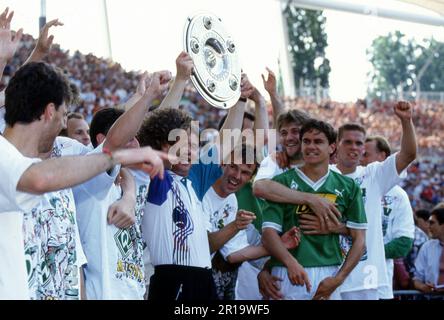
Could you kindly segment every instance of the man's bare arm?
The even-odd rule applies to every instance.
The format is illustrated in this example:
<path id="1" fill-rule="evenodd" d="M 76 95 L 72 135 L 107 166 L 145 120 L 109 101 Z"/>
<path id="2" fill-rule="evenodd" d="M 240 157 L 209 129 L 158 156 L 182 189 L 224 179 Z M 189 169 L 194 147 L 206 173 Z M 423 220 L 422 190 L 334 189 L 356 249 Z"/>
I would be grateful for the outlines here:
<path id="1" fill-rule="evenodd" d="M 410 103 L 403 101 L 399 101 L 395 106 L 394 110 L 396 115 L 400 118 L 401 122 L 402 129 L 401 148 L 399 152 L 396 157 L 396 167 L 399 175 L 402 171 L 412 162 L 416 159 L 417 151 L 417 145 L 415 131 L 412 118 L 413 116 L 413 112 L 412 107 Z"/>

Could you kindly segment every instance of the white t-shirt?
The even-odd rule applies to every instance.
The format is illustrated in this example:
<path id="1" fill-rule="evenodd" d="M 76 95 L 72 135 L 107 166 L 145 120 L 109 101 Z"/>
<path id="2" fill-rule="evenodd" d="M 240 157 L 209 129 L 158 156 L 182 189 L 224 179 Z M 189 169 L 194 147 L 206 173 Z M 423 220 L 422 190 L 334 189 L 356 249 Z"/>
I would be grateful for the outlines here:
<path id="1" fill-rule="evenodd" d="M 348 276 L 342 286 L 339 288 L 341 292 L 347 292 L 370 289 L 374 289 L 389 285 L 382 232 L 381 205 L 382 198 L 387 192 L 401 181 L 406 172 L 398 175 L 396 167 L 396 153 L 388 158 L 383 162 L 375 162 L 365 167 L 358 166 L 354 173 L 345 175 L 354 179 L 361 188 L 366 215 L 368 228 L 366 232 L 366 251 L 358 264 Z M 341 247 L 346 255 L 351 245 L 351 237 L 341 237 Z M 340 172 L 334 164 L 331 169 Z"/>
<path id="2" fill-rule="evenodd" d="M 397 238 L 404 237 L 414 239 L 414 230 L 415 232 L 414 224 L 413 213 L 407 193 L 400 186 L 395 186 L 382 198 L 382 228 L 384 239 L 384 245 Z M 378 294 L 381 299 L 393 299 L 392 279 L 393 281 L 394 264 L 393 259 L 386 259 L 389 283 L 389 286 L 386 286 L 378 288 Z"/>
<path id="3" fill-rule="evenodd" d="M 289 169 L 284 169 L 280 168 L 278 164 L 276 162 L 273 157 L 273 155 L 269 155 L 262 161 L 255 177 L 254 182 L 265 179 L 271 179 L 278 175 L 283 173 L 287 171 Z"/>
<path id="4" fill-rule="evenodd" d="M 210 252 L 207 231 L 209 227 L 208 220 L 203 213 L 202 206 L 196 195 L 190 180 L 179 176 L 170 171 L 165 171 L 165 175 L 163 180 L 157 177 L 151 180 L 148 193 L 148 200 L 142 222 L 143 236 L 148 246 L 153 266 L 164 265 L 178 265 L 205 268 L 211 268 Z"/>
<path id="5" fill-rule="evenodd" d="M 1 179 L 0 188 L 0 289 L 0 300 L 7 299 L 29 299 L 29 294 L 27 282 L 27 273 L 25 263 L 23 229 L 23 212 L 27 211 L 39 203 L 42 197 L 17 191 L 17 185 L 22 175 L 32 164 L 41 161 L 38 159 L 32 159 L 25 157 L 10 143 L 0 134 L 0 175 Z"/>
<path id="6" fill-rule="evenodd" d="M 5 129 L 6 125 L 4 118 L 5 114 L 5 109 L 4 107 L 0 107 L 0 133 L 3 133 Z"/>
<path id="7" fill-rule="evenodd" d="M 212 186 L 207 192 L 203 198 L 202 205 L 205 215 L 209 218 L 209 222 L 211 226 L 210 232 L 215 232 L 220 230 L 225 226 L 235 220 L 238 209 L 238 203 L 235 194 L 231 194 L 225 198 L 219 197 Z M 223 247 L 219 249 L 219 251 L 226 261 L 229 255 L 244 248 L 249 246 L 247 235 L 245 230 L 240 230 L 235 236 L 225 243 Z"/>
<path id="8" fill-rule="evenodd" d="M 87 299 L 100 300 L 127 300 L 141 300 L 146 290 L 144 281 L 143 250 L 143 242 L 141 241 L 140 228 L 137 224 L 127 229 L 120 229 L 113 225 L 109 225 L 107 221 L 108 209 L 116 201 L 121 198 L 121 189 L 114 183 L 121 167 L 117 165 L 110 174 L 103 173 L 81 185 L 74 188 L 74 192 L 77 208 L 77 217 L 82 245 L 86 255 L 88 262 L 84 269 L 85 275 L 85 284 Z M 101 145 L 92 152 L 97 153 L 102 152 Z"/>

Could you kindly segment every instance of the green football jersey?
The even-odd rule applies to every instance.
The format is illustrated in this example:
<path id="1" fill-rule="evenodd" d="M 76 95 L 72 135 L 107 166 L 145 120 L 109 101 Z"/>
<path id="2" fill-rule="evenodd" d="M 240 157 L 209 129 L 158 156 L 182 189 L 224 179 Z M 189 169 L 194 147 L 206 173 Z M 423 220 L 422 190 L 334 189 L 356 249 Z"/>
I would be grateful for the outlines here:
<path id="1" fill-rule="evenodd" d="M 252 184 L 253 183 L 249 182 L 235 194 L 238 202 L 238 210 L 244 210 L 252 212 L 256 215 L 256 219 L 252 222 L 256 229 L 262 234 L 262 221 L 263 223 L 262 214 L 262 208 L 264 204 L 264 200 L 258 198 L 253 195 Z"/>
<path id="2" fill-rule="evenodd" d="M 367 222 L 360 188 L 353 179 L 344 176 L 330 170 L 328 174 L 317 182 L 313 184 L 299 169 L 293 169 L 273 178 L 273 180 L 295 190 L 308 193 L 313 193 L 326 198 L 337 205 L 337 209 L 341 212 L 343 221 L 351 228 L 365 229 Z M 343 261 L 339 240 L 339 235 L 335 234 L 321 235 L 307 235 L 301 234 L 301 240 L 298 247 L 289 251 L 303 267 L 315 267 L 340 265 Z M 280 233 L 284 233 L 294 226 L 299 226 L 299 215 L 304 214 L 315 214 L 308 205 L 297 205 L 277 203 L 270 201 L 266 201 L 263 210 L 263 228 L 270 227 L 276 230 Z M 272 257 L 271 266 L 284 266 L 281 262 Z"/>

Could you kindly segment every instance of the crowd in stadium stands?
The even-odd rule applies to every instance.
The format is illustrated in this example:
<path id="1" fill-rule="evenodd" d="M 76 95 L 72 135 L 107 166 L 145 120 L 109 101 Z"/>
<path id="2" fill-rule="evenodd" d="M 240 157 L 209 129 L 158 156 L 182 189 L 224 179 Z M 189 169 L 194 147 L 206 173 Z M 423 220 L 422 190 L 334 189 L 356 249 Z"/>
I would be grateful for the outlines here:
<path id="1" fill-rule="evenodd" d="M 71 82 L 78 87 L 80 94 L 80 100 L 78 104 L 73 106 L 71 111 L 81 113 L 89 123 L 95 112 L 104 108 L 118 106 L 125 102 L 137 86 L 139 75 L 134 72 L 126 72 L 122 66 L 91 54 L 85 55 L 77 51 L 72 55 L 55 43 L 45 61 L 61 68 L 67 73 Z M 419 157 L 416 163 L 409 170 L 409 175 L 403 186 L 408 193 L 414 209 L 430 208 L 439 202 L 444 200 L 444 154 L 444 106 L 441 102 L 421 101 L 416 105 L 414 122 L 419 146 Z M 382 102 L 374 99 L 369 107 L 363 99 L 356 102 L 345 103 L 330 101 L 324 101 L 319 104 L 310 99 L 304 98 L 284 98 L 285 107 L 291 109 L 300 109 L 308 112 L 320 120 L 328 121 L 336 128 L 348 122 L 356 122 L 362 124 L 368 131 L 368 135 L 381 135 L 390 138 L 390 142 L 394 148 L 399 148 L 401 130 L 392 114 L 394 102 Z M 199 121 L 201 128 L 217 128 L 220 118 L 227 112 L 212 107 L 199 95 L 194 87 L 190 84 L 186 89 L 180 106 L 193 113 L 193 118 Z M 35 45 L 35 38 L 25 34 L 14 58 L 5 70 L 1 83 L 1 87 L 5 87 L 11 76 L 30 54 Z M 271 114 L 271 105 L 268 110 Z"/>
<path id="2" fill-rule="evenodd" d="M 120 64 L 89 54 L 85 55 L 77 51 L 72 54 L 55 43 L 45 61 L 52 65 L 60 68 L 65 72 L 71 83 L 75 84 L 79 92 L 79 101 L 70 107 L 72 112 L 80 113 L 89 124 L 98 111 L 123 105 L 136 90 L 141 75 L 134 72 L 127 72 Z M 413 122 L 414 122 L 419 150 L 417 160 L 408 168 L 408 175 L 401 185 L 408 194 L 414 212 L 420 209 L 430 210 L 439 203 L 444 201 L 444 104 L 430 101 L 421 101 L 416 103 Z M 394 149 L 399 149 L 402 130 L 393 110 L 396 102 L 382 102 L 375 100 L 368 105 L 364 100 L 347 103 L 328 101 L 317 103 L 310 98 L 284 98 L 284 106 L 288 109 L 296 109 L 306 111 L 315 119 L 327 121 L 336 129 L 349 122 L 359 123 L 367 129 L 367 134 L 388 137 Z M 193 119 L 199 121 L 201 129 L 218 127 L 221 118 L 226 114 L 224 110 L 213 108 L 200 96 L 192 85 L 188 83 L 179 107 L 190 112 Z M 14 57 L 6 67 L 0 85 L 0 89 L 5 88 L 14 74 L 29 56 L 36 42 L 31 35 L 24 35 Z M 153 108 L 160 104 L 165 96 L 161 95 L 153 103 Z M 395 261 L 395 278 L 398 271 Z M 272 108 L 270 103 L 268 109 L 271 115 Z"/>

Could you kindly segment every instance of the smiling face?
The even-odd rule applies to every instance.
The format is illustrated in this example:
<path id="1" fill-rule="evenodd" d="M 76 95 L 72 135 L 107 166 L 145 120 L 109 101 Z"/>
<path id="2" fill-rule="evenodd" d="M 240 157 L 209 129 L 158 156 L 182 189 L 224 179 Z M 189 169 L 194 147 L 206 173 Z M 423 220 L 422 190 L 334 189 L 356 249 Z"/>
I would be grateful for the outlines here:
<path id="1" fill-rule="evenodd" d="M 330 155 L 334 152 L 335 148 L 335 144 L 329 144 L 327 137 L 324 133 L 316 129 L 312 129 L 306 132 L 305 132 L 302 138 L 302 156 L 304 161 L 306 165 L 329 164 Z"/>
<path id="2" fill-rule="evenodd" d="M 349 168 L 356 168 L 360 163 L 362 157 L 365 151 L 365 136 L 363 132 L 355 130 L 348 130 L 343 132 L 341 139 L 338 141 L 337 152 L 337 161 L 343 166 Z"/>
<path id="3" fill-rule="evenodd" d="M 223 195 L 227 196 L 232 193 L 239 191 L 248 181 L 250 181 L 256 169 L 256 164 L 228 164 L 223 166 L 223 174 L 220 178 L 218 182 L 219 188 Z"/>
<path id="4" fill-rule="evenodd" d="M 280 142 L 286 153 L 289 158 L 293 160 L 300 159 L 301 154 L 300 153 L 301 149 L 301 145 L 299 136 L 300 130 L 302 126 L 297 124 L 294 122 L 289 122 L 283 124 L 279 130 Z"/>
<path id="5" fill-rule="evenodd" d="M 171 170 L 178 175 L 183 177 L 187 177 L 191 168 L 193 159 L 197 159 L 198 157 L 199 147 L 198 143 L 198 138 L 197 134 L 193 132 L 192 134 L 188 134 L 186 139 L 181 139 L 176 142 L 174 150 L 177 150 L 176 154 L 172 154 L 177 157 L 180 162 L 171 166 Z M 168 153 L 171 148 L 166 149 L 168 150 L 162 150 Z"/>

